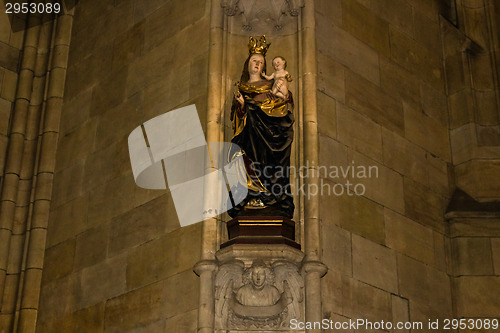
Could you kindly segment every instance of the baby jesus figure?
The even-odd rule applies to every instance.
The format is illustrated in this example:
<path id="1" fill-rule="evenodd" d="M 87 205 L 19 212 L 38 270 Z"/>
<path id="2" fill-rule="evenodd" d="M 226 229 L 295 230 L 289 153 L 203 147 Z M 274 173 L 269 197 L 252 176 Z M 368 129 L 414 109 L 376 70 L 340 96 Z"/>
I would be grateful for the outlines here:
<path id="1" fill-rule="evenodd" d="M 286 72 L 287 62 L 282 56 L 278 56 L 273 59 L 272 64 L 275 70 L 275 72 L 268 76 L 264 72 L 261 74 L 265 79 L 270 80 L 274 79 L 274 83 L 271 91 L 272 94 L 285 100 L 288 98 L 288 82 L 291 82 L 292 80 L 291 76 L 287 70 Z"/>

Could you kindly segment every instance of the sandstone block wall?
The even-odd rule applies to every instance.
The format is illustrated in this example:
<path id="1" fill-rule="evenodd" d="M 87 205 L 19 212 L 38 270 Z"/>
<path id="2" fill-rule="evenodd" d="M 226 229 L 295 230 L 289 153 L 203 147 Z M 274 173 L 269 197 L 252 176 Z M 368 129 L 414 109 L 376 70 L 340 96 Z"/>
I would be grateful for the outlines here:
<path id="1" fill-rule="evenodd" d="M 75 13 L 54 179 L 54 185 L 42 282 L 37 332 L 129 332 L 193 332 L 196 326 L 198 299 L 198 279 L 191 269 L 200 257 L 201 225 L 197 224 L 181 230 L 170 194 L 165 191 L 144 190 L 135 185 L 130 165 L 127 138 L 131 131 L 145 121 L 179 106 L 196 104 L 203 125 L 206 111 L 207 92 L 209 7 L 198 1 L 161 1 L 107 0 L 103 1 L 79 1 Z"/>
<path id="2" fill-rule="evenodd" d="M 427 323 L 428 319 L 449 318 L 454 316 L 451 274 L 451 244 L 444 215 L 454 185 L 450 171 L 452 159 L 449 135 L 449 116 L 440 29 L 440 15 L 450 15 L 449 8 L 444 1 L 334 0 L 317 0 L 316 7 L 319 81 L 318 88 L 318 111 L 321 119 L 331 120 L 319 123 L 321 165 L 378 167 L 379 175 L 368 179 L 349 176 L 336 178 L 324 177 L 325 184 L 362 183 L 367 191 L 362 195 L 323 195 L 321 208 L 323 249 L 323 259 L 331 270 L 322 280 L 324 317 L 339 321 L 358 318 L 376 321 L 421 321 Z"/>

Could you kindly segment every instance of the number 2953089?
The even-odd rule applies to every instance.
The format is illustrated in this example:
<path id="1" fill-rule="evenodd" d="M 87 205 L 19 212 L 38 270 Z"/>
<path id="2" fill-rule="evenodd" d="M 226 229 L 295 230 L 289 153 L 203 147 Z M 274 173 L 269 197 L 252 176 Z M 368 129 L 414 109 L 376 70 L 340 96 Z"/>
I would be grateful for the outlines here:
<path id="1" fill-rule="evenodd" d="M 499 328 L 499 320 L 496 318 L 493 319 L 483 318 L 474 319 L 470 318 L 463 318 L 459 319 L 443 319 L 443 329 L 447 330 L 449 329 L 456 330 L 458 329 L 463 330 L 467 329 L 472 330 L 479 330 L 484 329 L 488 330 L 491 329 L 495 329 L 495 330 Z"/>
<path id="2" fill-rule="evenodd" d="M 5 2 L 5 12 L 8 14 L 25 14 L 29 13 L 34 14 L 36 13 L 41 14 L 45 13 L 49 14 L 53 13 L 57 14 L 61 12 L 61 4 L 56 2 L 57 3 L 49 3 L 51 2 L 45 3 L 41 2 L 39 3 L 33 2 L 13 3 Z"/>

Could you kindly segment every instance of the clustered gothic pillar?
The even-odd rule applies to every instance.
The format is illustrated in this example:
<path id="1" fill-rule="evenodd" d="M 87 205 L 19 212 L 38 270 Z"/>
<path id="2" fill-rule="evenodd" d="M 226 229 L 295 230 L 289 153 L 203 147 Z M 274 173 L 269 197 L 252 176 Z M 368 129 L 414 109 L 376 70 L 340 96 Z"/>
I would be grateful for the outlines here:
<path id="1" fill-rule="evenodd" d="M 446 78 L 448 101 L 450 112 L 450 135 L 456 186 L 478 200 L 485 201 L 499 200 L 497 184 L 500 180 L 500 165 L 498 161 L 500 154 L 500 115 L 499 111 L 500 93 L 497 82 L 500 71 L 498 64 L 498 56 L 500 49 L 497 21 L 493 13 L 498 12 L 498 3 L 490 0 L 457 0 L 457 25 L 453 24 L 444 19 L 440 20 L 443 38 L 443 53 Z"/>
<path id="2" fill-rule="evenodd" d="M 0 301 L 2 317 L 0 322 L 3 327 L 7 327 L 9 332 L 35 332 L 46 238 L 56 152 L 71 32 L 73 12 L 69 11 L 57 17 L 43 17 L 38 14 L 29 16 L 26 32 L 10 131 L 4 181 L 2 185 L 0 205 Z"/>
<path id="3" fill-rule="evenodd" d="M 496 316 L 498 305 L 495 291 L 499 286 L 494 261 L 497 230 L 500 214 L 498 184 L 500 180 L 500 93 L 498 84 L 500 72 L 500 41 L 498 33 L 499 3 L 493 0 L 456 0 L 457 20 L 453 23 L 441 17 L 441 28 L 443 43 L 443 56 L 446 73 L 446 84 L 450 118 L 450 134 L 454 179 L 456 187 L 445 214 L 451 245 L 451 264 L 452 296 L 456 318 L 484 318 Z"/>

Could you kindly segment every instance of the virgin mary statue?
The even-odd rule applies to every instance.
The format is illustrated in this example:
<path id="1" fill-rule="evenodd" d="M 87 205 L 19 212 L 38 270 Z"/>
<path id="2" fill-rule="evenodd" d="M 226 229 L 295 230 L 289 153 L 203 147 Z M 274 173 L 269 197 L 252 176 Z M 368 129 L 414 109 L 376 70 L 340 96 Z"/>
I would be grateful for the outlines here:
<path id="1" fill-rule="evenodd" d="M 231 112 L 231 119 L 234 131 L 234 135 L 231 141 L 240 147 L 245 165 L 248 193 L 245 199 L 228 211 L 231 217 L 254 215 L 281 216 L 292 218 L 294 210 L 293 198 L 291 194 L 289 173 L 291 146 L 293 138 L 293 99 L 284 82 L 278 79 L 268 80 L 264 78 L 266 67 L 265 55 L 270 44 L 266 43 L 265 35 L 258 40 L 250 36 L 249 47 L 249 55 L 245 62 L 240 81 L 234 94 Z M 275 57 L 282 59 L 276 63 L 287 66 L 283 57 Z M 274 95 L 271 91 L 280 92 Z"/>

